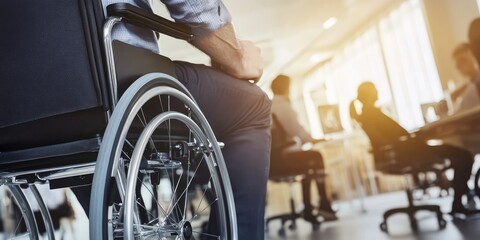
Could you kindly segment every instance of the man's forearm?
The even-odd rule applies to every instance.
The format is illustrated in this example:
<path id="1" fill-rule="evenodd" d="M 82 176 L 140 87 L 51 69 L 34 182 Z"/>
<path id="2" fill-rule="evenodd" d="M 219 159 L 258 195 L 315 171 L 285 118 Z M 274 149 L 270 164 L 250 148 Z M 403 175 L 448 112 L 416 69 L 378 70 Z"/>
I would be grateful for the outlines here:
<path id="1" fill-rule="evenodd" d="M 191 43 L 211 57 L 213 61 L 219 64 L 221 70 L 237 78 L 245 80 L 256 80 L 260 78 L 263 68 L 259 49 L 257 48 L 250 42 L 239 41 L 236 36 L 233 26 L 229 23 L 221 28 L 207 35 L 196 38 Z"/>
<path id="2" fill-rule="evenodd" d="M 211 57 L 213 61 L 219 64 L 223 67 L 228 68 L 233 68 L 232 63 L 241 61 L 242 59 L 241 47 L 239 42 L 235 34 L 232 24 L 228 24 L 223 27 L 212 33 L 198 38 L 194 38 L 192 44 L 204 52 Z"/>

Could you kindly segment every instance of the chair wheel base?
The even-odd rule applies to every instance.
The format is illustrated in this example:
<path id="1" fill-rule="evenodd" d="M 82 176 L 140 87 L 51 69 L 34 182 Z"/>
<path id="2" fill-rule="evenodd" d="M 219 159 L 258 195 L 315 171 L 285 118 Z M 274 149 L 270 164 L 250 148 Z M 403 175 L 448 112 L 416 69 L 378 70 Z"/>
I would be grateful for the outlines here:
<path id="1" fill-rule="evenodd" d="M 388 230 L 386 222 L 382 222 L 379 226 L 381 231 L 387 233 L 388 233 Z"/>
<path id="2" fill-rule="evenodd" d="M 411 228 L 413 232 L 418 232 L 419 228 L 418 230 L 418 224 L 416 220 L 414 219 L 415 220 L 411 220 L 410 223 Z"/>
<path id="3" fill-rule="evenodd" d="M 312 230 L 316 232 L 317 231 L 320 229 L 320 224 L 319 223 L 316 223 L 312 224 Z"/>
<path id="4" fill-rule="evenodd" d="M 440 230 L 441 229 L 445 229 L 447 224 L 447 223 L 444 219 L 440 219 L 438 222 Z"/>
<path id="5" fill-rule="evenodd" d="M 438 226 L 441 231 L 447 227 L 447 220 L 446 222 L 442 215 L 442 214 L 438 208 L 437 214 Z M 417 219 L 416 221 L 415 217 L 411 216 L 410 219 L 410 226 L 413 232 L 417 232 L 419 231 Z M 380 230 L 382 230 L 382 232 L 388 233 L 387 218 L 389 217 L 386 217 L 380 225 Z"/>
<path id="6" fill-rule="evenodd" d="M 296 224 L 291 224 L 290 226 L 289 224 L 289 229 L 292 230 L 296 230 L 297 228 Z"/>

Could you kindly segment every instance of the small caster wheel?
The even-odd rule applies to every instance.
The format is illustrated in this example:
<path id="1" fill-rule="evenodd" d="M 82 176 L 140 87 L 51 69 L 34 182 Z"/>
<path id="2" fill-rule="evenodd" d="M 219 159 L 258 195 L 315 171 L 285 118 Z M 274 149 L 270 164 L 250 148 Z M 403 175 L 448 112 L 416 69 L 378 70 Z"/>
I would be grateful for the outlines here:
<path id="1" fill-rule="evenodd" d="M 282 237 L 284 237 L 286 234 L 285 230 L 283 227 L 278 230 L 278 235 Z"/>
<path id="2" fill-rule="evenodd" d="M 295 224 L 291 224 L 290 226 L 289 224 L 289 229 L 292 230 L 296 230 L 297 229 L 297 225 Z"/>
<path id="3" fill-rule="evenodd" d="M 388 230 L 386 222 L 382 222 L 380 225 L 381 232 L 382 231 L 386 233 L 388 233 Z"/>
<path id="4" fill-rule="evenodd" d="M 439 223 L 439 228 L 441 229 L 445 229 L 447 224 L 447 223 L 444 219 L 440 219 L 438 223 Z"/>
<path id="5" fill-rule="evenodd" d="M 312 230 L 315 232 L 319 230 L 320 228 L 320 224 L 319 223 L 316 223 L 312 224 Z"/>
<path id="6" fill-rule="evenodd" d="M 411 228 L 413 232 L 418 232 L 418 225 L 416 221 L 411 221 L 410 224 Z"/>
<path id="7" fill-rule="evenodd" d="M 204 232 L 208 232 L 208 222 L 203 222 L 205 223 L 202 223 L 201 228 L 203 233 Z"/>

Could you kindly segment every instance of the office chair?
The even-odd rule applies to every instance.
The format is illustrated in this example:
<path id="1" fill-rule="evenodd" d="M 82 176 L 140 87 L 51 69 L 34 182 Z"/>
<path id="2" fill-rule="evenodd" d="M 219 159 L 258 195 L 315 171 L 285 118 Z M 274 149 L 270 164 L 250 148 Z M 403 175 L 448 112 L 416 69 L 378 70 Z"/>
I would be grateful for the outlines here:
<path id="1" fill-rule="evenodd" d="M 278 183 L 287 183 L 289 187 L 289 191 L 290 199 L 289 197 L 290 212 L 269 217 L 266 222 L 267 230 L 270 222 L 279 219 L 281 222 L 281 227 L 278 232 L 281 236 L 285 235 L 285 226 L 286 222 L 291 221 L 291 223 L 288 227 L 292 230 L 296 230 L 296 220 L 303 217 L 302 213 L 295 210 L 295 202 L 294 197 L 293 184 L 302 181 L 305 176 L 303 174 L 286 172 L 281 166 L 283 160 L 282 151 L 286 148 L 295 144 L 293 140 L 288 138 L 283 128 L 280 124 L 275 115 L 272 115 L 272 125 L 271 132 L 272 136 L 271 155 L 270 173 L 269 178 L 272 181 Z M 319 229 L 319 223 L 312 223 L 312 227 L 315 231 Z M 294 162 L 294 159 L 290 160 Z"/>
<path id="2" fill-rule="evenodd" d="M 372 153 L 374 157 L 376 170 L 386 174 L 404 176 L 407 184 L 407 189 L 405 190 L 408 201 L 408 206 L 397 208 L 387 210 L 383 215 L 383 220 L 380 225 L 380 229 L 388 234 L 387 220 L 391 216 L 398 213 L 408 214 L 411 228 L 414 232 L 418 232 L 418 224 L 415 215 L 418 211 L 430 211 L 435 213 L 437 218 L 438 224 L 440 229 L 444 229 L 446 226 L 446 222 L 438 205 L 423 204 L 421 205 L 415 205 L 413 197 L 413 189 L 409 183 L 408 178 L 409 175 L 417 175 L 422 172 L 433 171 L 442 171 L 448 167 L 444 166 L 429 166 L 427 167 L 421 164 L 423 156 L 414 156 L 401 153 L 405 151 L 406 141 L 399 141 L 393 145 L 377 146 L 372 145 Z M 370 129 L 363 128 L 362 123 L 358 122 L 367 135 L 371 142 L 375 142 L 383 136 L 383 133 Z M 411 162 L 419 163 L 406 166 L 398 164 L 404 162 L 405 157 L 419 159 Z M 355 116 L 359 114 L 350 112 L 351 118 L 357 120 Z"/>

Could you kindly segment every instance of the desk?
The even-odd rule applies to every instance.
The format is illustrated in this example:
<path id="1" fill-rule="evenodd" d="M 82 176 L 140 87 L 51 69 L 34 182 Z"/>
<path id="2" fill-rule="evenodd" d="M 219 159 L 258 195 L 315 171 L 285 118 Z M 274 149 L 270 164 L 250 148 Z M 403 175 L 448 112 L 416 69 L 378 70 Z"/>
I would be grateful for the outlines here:
<path id="1" fill-rule="evenodd" d="M 447 143 L 466 148 L 473 154 L 480 153 L 480 107 L 476 107 L 469 110 L 450 116 L 441 119 L 426 125 L 417 132 L 417 136 L 426 139 L 440 139 Z"/>
<path id="2" fill-rule="evenodd" d="M 320 151 L 326 160 L 325 167 L 344 167 L 343 171 L 337 173 L 336 178 L 342 178 L 342 187 L 345 193 L 345 197 L 352 203 L 352 201 L 355 197 L 350 190 L 354 189 L 356 191 L 360 205 L 360 209 L 362 212 L 366 212 L 364 201 L 365 200 L 366 192 L 361 176 L 361 171 L 357 162 L 358 160 L 352 151 L 356 142 L 365 136 L 357 133 L 347 133 L 343 132 L 343 133 L 333 135 L 326 141 L 315 144 L 315 149 Z M 368 178 L 370 185 L 373 185 L 376 193 L 376 186 L 375 179 Z M 327 152 L 335 148 L 340 150 L 333 156 Z M 349 179 L 353 180 L 354 187 L 352 188 Z M 363 162 L 365 159 L 361 159 Z"/>

